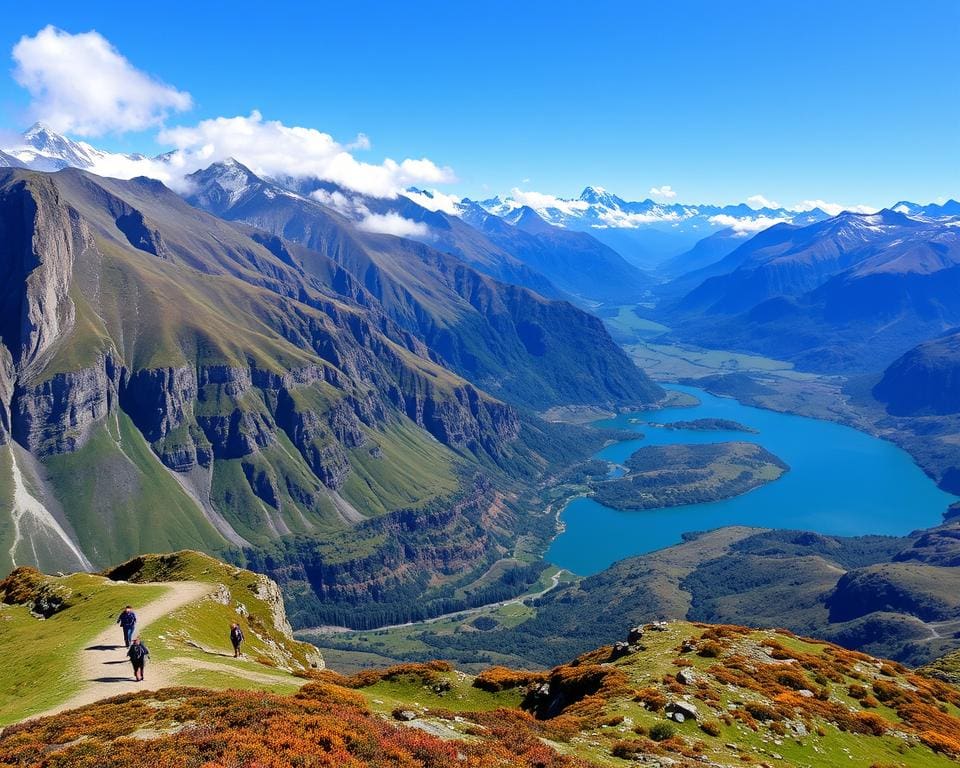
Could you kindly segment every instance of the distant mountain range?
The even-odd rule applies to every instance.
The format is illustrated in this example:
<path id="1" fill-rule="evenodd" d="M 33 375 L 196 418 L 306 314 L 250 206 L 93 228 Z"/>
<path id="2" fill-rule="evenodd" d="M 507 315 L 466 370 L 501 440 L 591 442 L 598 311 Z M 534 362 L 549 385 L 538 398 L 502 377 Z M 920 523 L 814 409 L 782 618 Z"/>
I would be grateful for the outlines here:
<path id="1" fill-rule="evenodd" d="M 806 226 L 779 224 L 753 237 L 716 263 L 676 280 L 687 292 L 665 310 L 678 336 L 709 346 L 747 349 L 795 362 L 808 369 L 829 372 L 879 370 L 914 345 L 949 330 L 960 323 L 960 225 L 950 215 L 930 219 L 929 214 L 952 209 L 950 205 L 927 208 L 928 217 L 916 218 L 888 209 L 875 214 L 846 213 Z"/>
<path id="2" fill-rule="evenodd" d="M 389 211 L 411 222 L 424 224 L 418 231 L 408 224 L 401 234 L 423 240 L 466 259 L 489 274 L 550 294 L 550 288 L 510 260 L 520 259 L 536 272 L 551 279 L 551 262 L 544 262 L 544 254 L 556 254 L 557 270 L 551 282 L 562 292 L 585 301 L 617 301 L 649 285 L 649 277 L 625 269 L 622 259 L 643 270 L 664 268 L 664 275 L 676 276 L 704 263 L 706 251 L 720 258 L 752 234 L 782 221 L 802 226 L 829 218 L 827 213 L 816 207 L 802 212 L 781 207 L 754 208 L 744 203 L 723 206 L 657 202 L 653 200 L 628 201 L 600 187 L 589 186 L 575 199 L 552 198 L 537 206 L 509 197 L 497 197 L 477 202 L 465 199 L 447 214 L 433 209 L 437 206 L 408 206 L 406 200 L 367 198 L 312 179 L 271 179 L 278 188 L 308 196 L 319 191 L 340 192 L 338 200 L 355 210 L 358 205 L 382 216 Z M 49 171 L 72 167 L 111 175 L 134 168 L 137 161 L 149 160 L 142 155 L 104 152 L 88 144 L 69 139 L 38 123 L 25 132 L 16 146 L 0 149 L 0 165 Z M 569 269 L 578 269 L 584 258 L 596 260 L 601 267 L 612 267 L 608 280 L 597 273 L 590 295 L 585 295 L 582 284 L 570 291 Z M 954 200 L 940 206 L 901 202 L 892 208 L 916 216 L 944 216 L 960 207 Z M 482 210 L 538 237 L 540 244 L 482 219 Z M 487 235 L 487 242 L 469 244 L 472 237 L 450 220 L 460 217 Z M 557 231 L 585 233 L 606 246 L 606 250 L 590 240 L 558 236 Z M 171 159 L 169 153 L 148 159 L 162 169 Z M 698 242 L 719 233 L 706 250 L 697 246 Z M 417 199 L 426 203 L 432 195 L 415 189 Z M 685 254 L 696 247 L 687 267 Z M 489 258 L 497 265 L 484 269 Z M 616 295 L 607 296 L 601 288 Z"/>
<path id="3" fill-rule="evenodd" d="M 556 199 L 532 208 L 545 221 L 558 227 L 588 232 L 621 254 L 631 262 L 645 269 L 654 269 L 670 258 L 680 255 L 711 234 L 737 225 L 740 229 L 739 236 L 745 238 L 750 233 L 779 222 L 810 223 L 827 218 L 828 214 L 817 208 L 802 212 L 766 207 L 755 209 L 744 203 L 724 206 L 657 202 L 651 199 L 633 202 L 627 201 L 599 187 L 587 186 L 577 199 Z M 496 197 L 478 202 L 483 209 L 501 217 L 509 217 L 526 204 L 510 197 Z"/>
<path id="4" fill-rule="evenodd" d="M 316 179 L 267 179 L 231 159 L 190 175 L 190 202 L 218 216 L 247 224 L 333 258 L 358 234 L 368 242 L 394 234 L 396 243 L 373 251 L 409 250 L 421 242 L 425 253 L 445 253 L 478 272 L 502 282 L 528 288 L 546 298 L 570 300 L 582 306 L 631 305 L 658 295 L 661 314 L 677 335 L 710 346 L 743 348 L 784 357 L 821 371 L 849 371 L 880 368 L 914 346 L 960 323 L 952 292 L 960 202 L 923 205 L 903 200 L 876 214 L 843 213 L 832 217 L 818 207 L 802 213 L 781 207 L 720 206 L 626 200 L 602 188 L 589 186 L 575 199 L 546 198 L 538 207 L 507 197 L 432 206 L 433 194 L 422 189 L 392 198 L 374 198 Z M 18 146 L 2 150 L 0 164 L 43 170 L 102 167 L 145 159 L 138 155 L 115 155 L 64 137 L 39 124 L 24 133 Z M 443 341 L 435 328 L 437 343 L 460 374 L 477 377 L 482 386 L 513 393 L 538 391 L 543 374 L 500 381 L 498 373 L 505 361 Z M 393 319 L 410 328 L 435 315 L 436 296 L 413 301 L 397 296 Z M 424 260 L 404 268 L 403 291 L 417 297 Z M 561 377 L 546 376 L 553 381 L 544 391 L 562 392 Z M 448 269 L 436 262 L 430 270 L 432 280 Z M 656 267 L 656 277 L 637 264 Z"/>

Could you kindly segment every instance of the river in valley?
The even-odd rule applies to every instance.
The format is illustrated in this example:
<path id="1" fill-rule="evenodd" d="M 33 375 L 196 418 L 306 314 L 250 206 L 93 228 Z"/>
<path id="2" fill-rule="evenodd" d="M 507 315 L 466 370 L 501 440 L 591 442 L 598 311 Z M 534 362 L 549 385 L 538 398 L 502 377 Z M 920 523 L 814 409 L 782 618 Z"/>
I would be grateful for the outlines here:
<path id="1" fill-rule="evenodd" d="M 573 500 L 560 515 L 566 529 L 554 540 L 544 559 L 582 576 L 596 573 L 618 560 L 676 544 L 685 532 L 700 531 L 731 525 L 799 529 L 844 536 L 871 534 L 901 535 L 940 523 L 947 506 L 957 498 L 937 488 L 907 453 L 891 443 L 836 423 L 746 406 L 733 399 L 717 397 L 695 388 L 672 385 L 673 389 L 693 395 L 701 402 L 697 406 L 624 414 L 597 425 L 642 433 L 642 439 L 623 441 L 603 449 L 595 456 L 619 465 L 641 446 L 683 443 L 705 443 L 735 440 L 757 442 L 787 463 L 791 470 L 775 481 L 743 495 L 715 502 L 640 511 L 616 511 L 585 497 Z M 703 418 L 726 418 L 757 430 L 756 434 L 746 432 L 671 430 L 650 425 Z"/>

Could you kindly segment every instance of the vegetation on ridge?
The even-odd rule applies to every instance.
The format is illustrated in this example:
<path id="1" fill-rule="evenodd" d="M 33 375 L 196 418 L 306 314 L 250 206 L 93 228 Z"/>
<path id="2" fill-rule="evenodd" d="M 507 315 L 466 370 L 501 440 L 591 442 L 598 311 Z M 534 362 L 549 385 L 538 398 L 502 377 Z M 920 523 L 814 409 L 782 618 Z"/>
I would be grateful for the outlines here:
<path id="1" fill-rule="evenodd" d="M 960 689 L 892 663 L 785 632 L 759 631 L 736 626 L 673 622 L 646 626 L 620 646 L 600 648 L 547 671 L 526 672 L 494 667 L 472 678 L 447 663 L 405 664 L 348 676 L 320 671 L 294 695 L 173 688 L 122 696 L 77 710 L 7 728 L 0 737 L 0 764 L 25 768 L 130 768 L 147 763 L 189 768 L 247 765 L 283 768 L 298 761 L 317 766 L 389 766 L 445 768 L 450 765 L 561 768 L 592 765 L 621 766 L 638 759 L 660 765 L 814 765 L 832 768 L 851 765 L 947 768 L 960 758 Z"/>

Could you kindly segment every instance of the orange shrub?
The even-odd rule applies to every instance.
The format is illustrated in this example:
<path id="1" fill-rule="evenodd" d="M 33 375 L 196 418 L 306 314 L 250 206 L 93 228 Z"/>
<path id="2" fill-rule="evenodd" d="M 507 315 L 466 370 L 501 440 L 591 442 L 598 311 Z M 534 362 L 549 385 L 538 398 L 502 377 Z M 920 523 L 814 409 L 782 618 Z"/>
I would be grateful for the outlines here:
<path id="1" fill-rule="evenodd" d="M 542 682 L 546 680 L 546 675 L 541 672 L 515 670 L 500 666 L 496 666 L 483 671 L 473 680 L 473 686 L 489 692 L 497 692 L 528 685 L 535 682 Z"/>

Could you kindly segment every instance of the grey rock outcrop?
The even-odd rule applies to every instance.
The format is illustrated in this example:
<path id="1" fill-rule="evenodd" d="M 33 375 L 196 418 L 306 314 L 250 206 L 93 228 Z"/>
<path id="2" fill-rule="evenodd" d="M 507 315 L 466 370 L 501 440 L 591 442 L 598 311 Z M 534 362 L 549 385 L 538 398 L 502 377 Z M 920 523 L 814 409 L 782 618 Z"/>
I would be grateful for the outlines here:
<path id="1" fill-rule="evenodd" d="M 70 372 L 56 374 L 38 383 L 26 386 L 20 385 L 15 389 L 11 405 L 12 433 L 15 440 L 37 456 L 75 451 L 85 443 L 91 428 L 116 408 L 120 375 L 110 355 L 101 358 L 96 365 Z"/>

